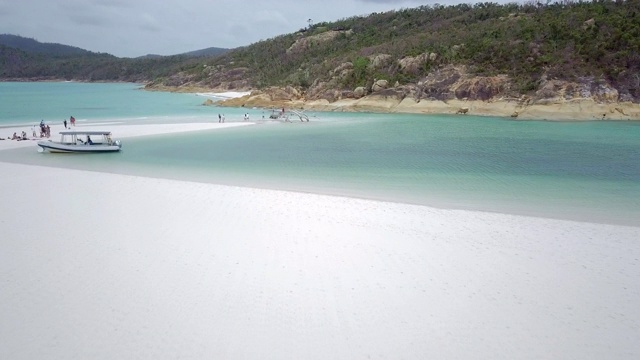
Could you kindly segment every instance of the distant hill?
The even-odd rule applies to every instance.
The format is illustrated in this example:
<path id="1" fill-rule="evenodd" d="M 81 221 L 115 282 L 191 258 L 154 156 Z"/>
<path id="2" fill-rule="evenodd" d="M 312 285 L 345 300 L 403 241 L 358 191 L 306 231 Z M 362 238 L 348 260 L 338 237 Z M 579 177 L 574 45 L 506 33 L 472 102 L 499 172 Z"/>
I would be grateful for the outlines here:
<path id="1" fill-rule="evenodd" d="M 209 48 L 203 49 L 180 54 L 181 55 L 189 57 L 212 57 L 221 55 L 226 53 L 232 49 L 223 48 L 211 47 Z"/>
<path id="2" fill-rule="evenodd" d="M 203 58 L 210 58 L 228 51 L 230 49 L 216 48 L 210 48 L 172 56 L 148 55 L 136 58 L 121 58 L 105 53 L 97 53 L 71 46 L 54 43 L 41 43 L 34 39 L 3 33 L 0 37 L 0 80 L 26 80 L 30 81 L 49 80 L 108 81 L 146 82 L 159 78 L 163 78 L 179 72 L 183 66 L 191 67 L 193 62 Z"/>
<path id="3" fill-rule="evenodd" d="M 66 56 L 89 55 L 97 54 L 96 53 L 76 47 L 55 43 L 43 43 L 31 38 L 8 34 L 0 34 L 0 45 L 5 45 L 5 46 L 21 50 L 27 53 L 48 55 L 53 56 Z"/>
<path id="4" fill-rule="evenodd" d="M 197 50 L 189 52 L 173 55 L 171 56 L 182 56 L 190 58 L 211 57 L 222 55 L 226 53 L 232 49 L 224 48 L 211 47 L 205 49 Z M 148 54 L 143 56 L 138 57 L 137 59 L 148 58 L 159 58 L 163 57 L 162 55 L 152 54 Z"/>

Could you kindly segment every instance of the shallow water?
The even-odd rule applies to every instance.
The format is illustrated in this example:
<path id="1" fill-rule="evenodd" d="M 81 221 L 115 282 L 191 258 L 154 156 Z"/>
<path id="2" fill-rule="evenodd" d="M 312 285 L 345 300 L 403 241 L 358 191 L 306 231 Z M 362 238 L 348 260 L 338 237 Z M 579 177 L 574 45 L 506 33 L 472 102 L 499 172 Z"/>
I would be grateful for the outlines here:
<path id="1" fill-rule="evenodd" d="M 637 225 L 640 211 L 640 124 L 632 122 L 563 122 L 519 121 L 488 117 L 334 113 L 314 113 L 311 122 L 284 123 L 265 121 L 254 126 L 190 133 L 126 139 L 121 153 L 98 155 L 63 155 L 39 154 L 33 149 L 19 149 L 0 152 L 0 160 L 51 166 L 56 166 L 225 184 L 343 195 L 446 207 Z M 174 115 L 152 113 L 137 119 L 125 112 L 111 118 L 129 118 L 126 122 L 214 121 L 218 112 L 226 112 L 228 121 L 239 121 L 245 111 L 254 119 L 260 119 L 265 112 L 259 109 L 231 109 L 203 107 L 207 113 L 199 115 L 192 112 L 194 105 L 186 104 Z M 154 98 L 177 94 L 145 93 L 156 102 L 165 101 Z"/>

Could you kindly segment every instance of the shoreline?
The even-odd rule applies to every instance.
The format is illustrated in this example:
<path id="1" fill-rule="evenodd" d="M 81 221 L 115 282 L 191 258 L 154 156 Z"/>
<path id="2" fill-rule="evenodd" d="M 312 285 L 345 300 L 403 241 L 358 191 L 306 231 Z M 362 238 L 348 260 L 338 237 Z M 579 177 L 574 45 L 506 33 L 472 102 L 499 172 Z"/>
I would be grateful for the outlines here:
<path id="1" fill-rule="evenodd" d="M 475 211 L 485 213 L 503 215 L 522 216 L 543 219 L 573 221 L 587 223 L 620 226 L 636 226 L 632 216 L 622 216 L 604 215 L 603 211 L 591 209 L 587 211 L 578 212 L 556 211 L 530 203 L 526 206 L 517 207 L 513 204 L 496 202 L 489 206 L 480 206 L 475 203 L 459 203 L 458 200 L 453 200 L 436 196 L 428 199 L 416 200 L 404 194 L 391 194 L 384 192 L 368 192 L 355 189 L 344 189 L 340 191 L 309 186 L 301 186 L 290 182 L 280 183 L 272 180 L 258 183 L 230 177 L 220 177 L 215 180 L 197 175 L 163 173 L 157 177 L 147 171 L 125 170 L 120 169 L 109 172 L 116 174 L 191 182 L 195 184 L 215 184 L 223 186 L 236 186 L 259 190 L 268 190 L 341 197 L 364 200 L 385 202 L 416 206 L 424 206 L 435 209 L 450 210 Z M 102 130 L 107 124 L 114 133 L 114 139 L 125 140 L 132 137 L 175 134 L 187 132 L 195 132 L 241 126 L 247 126 L 259 124 L 261 122 L 233 122 L 219 123 L 215 122 L 144 124 L 129 124 L 116 121 L 107 121 L 92 123 L 82 123 L 75 128 L 79 130 L 95 129 Z M 52 135 L 51 139 L 29 138 L 25 141 L 8 140 L 0 140 L 0 150 L 32 147 L 37 152 L 37 142 L 41 140 L 58 140 L 58 135 Z M 19 134 L 23 130 L 29 133 L 30 126 L 5 127 L 4 130 L 14 131 Z M 56 134 L 64 129 L 61 124 L 51 124 L 51 134 Z M 36 161 L 27 165 L 40 166 Z M 6 162 L 15 164 L 20 162 Z"/>
<path id="2" fill-rule="evenodd" d="M 249 107 L 258 107 L 268 109 L 283 108 L 307 111 L 382 113 L 448 115 L 471 115 L 509 118 L 516 121 L 630 121 L 640 121 L 640 104 L 629 102 L 613 102 L 597 101 L 591 98 L 552 98 L 523 103 L 522 99 L 514 98 L 499 98 L 488 100 L 467 100 L 453 99 L 444 101 L 429 99 L 416 100 L 410 96 L 400 99 L 396 96 L 373 93 L 358 99 L 352 98 L 341 99 L 331 102 L 327 100 L 309 100 L 302 98 L 293 98 L 289 99 L 275 98 L 271 95 L 258 90 L 243 89 L 227 90 L 215 89 L 198 86 L 186 86 L 176 87 L 160 86 L 148 87 L 143 83 L 132 83 L 140 86 L 140 90 L 155 92 L 168 92 L 193 94 L 207 99 L 216 98 L 222 99 L 211 104 L 206 103 L 202 105 L 238 108 Z M 10 82 L 69 82 L 92 83 L 91 81 L 70 81 L 53 79 L 37 81 L 6 81 Z"/>
<path id="3" fill-rule="evenodd" d="M 249 358 L 266 353 L 275 358 L 333 359 L 376 358 L 460 358 L 523 359 L 556 358 L 623 358 L 640 356 L 640 346 L 636 341 L 640 319 L 640 262 L 640 227 L 612 225 L 466 210 L 456 210 L 356 198 L 213 184 L 62 168 L 0 162 L 0 172 L 12 175 L 0 177 L 0 220 L 4 224 L 0 257 L 0 332 L 3 336 L 0 354 L 9 359 L 86 357 L 123 358 L 140 357 L 140 349 L 147 349 L 143 358 Z M 249 123 L 202 124 L 120 125 L 120 133 L 129 137 L 238 126 Z M 32 141 L 14 142 L 13 146 L 35 146 Z"/>
<path id="4" fill-rule="evenodd" d="M 285 99 L 275 100 L 268 94 L 258 91 L 244 96 L 240 96 L 220 101 L 214 104 L 223 107 L 242 107 L 285 108 L 300 110 L 339 112 L 368 112 L 410 114 L 465 115 L 490 116 L 510 118 L 515 120 L 576 121 L 640 121 L 640 104 L 628 102 L 597 102 L 592 99 L 549 99 L 523 105 L 520 99 L 498 99 L 486 101 L 478 100 L 461 100 L 455 99 L 446 101 L 423 99 L 418 101 L 409 97 L 400 100 L 396 97 L 373 94 L 357 99 L 342 99 L 332 102 L 325 100 Z"/>

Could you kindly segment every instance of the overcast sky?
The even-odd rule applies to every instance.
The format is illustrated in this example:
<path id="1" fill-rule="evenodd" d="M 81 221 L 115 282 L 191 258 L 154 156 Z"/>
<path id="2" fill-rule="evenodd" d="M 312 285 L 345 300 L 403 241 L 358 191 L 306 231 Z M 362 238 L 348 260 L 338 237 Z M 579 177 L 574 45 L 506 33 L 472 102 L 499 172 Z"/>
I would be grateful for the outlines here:
<path id="1" fill-rule="evenodd" d="M 446 4 L 472 1 L 440 0 L 210 0 L 0 0 L 0 33 L 18 35 L 35 39 L 41 42 L 51 42 L 74 46 L 97 52 L 105 52 L 121 57 L 135 57 L 148 54 L 171 55 L 212 47 L 232 48 L 249 44 L 283 34 L 294 32 L 308 25 L 308 18 L 315 22 L 332 21 L 353 16 L 436 3 Z"/>

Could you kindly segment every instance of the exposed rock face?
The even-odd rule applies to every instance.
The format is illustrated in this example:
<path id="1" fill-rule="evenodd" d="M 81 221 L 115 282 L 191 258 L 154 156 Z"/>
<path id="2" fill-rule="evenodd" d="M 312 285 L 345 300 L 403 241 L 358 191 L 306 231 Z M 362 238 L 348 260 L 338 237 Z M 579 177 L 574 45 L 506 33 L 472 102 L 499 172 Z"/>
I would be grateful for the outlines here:
<path id="1" fill-rule="evenodd" d="M 263 93 L 268 95 L 271 101 L 286 101 L 297 100 L 301 98 L 301 95 L 299 91 L 293 87 L 289 86 L 284 88 L 276 87 L 271 87 L 264 90 L 263 89 Z"/>
<path id="2" fill-rule="evenodd" d="M 507 76 L 496 76 L 492 77 L 470 77 L 458 82 L 454 89 L 455 94 L 457 99 L 480 100 L 489 100 L 505 92 L 508 88 L 509 82 Z"/>
<path id="3" fill-rule="evenodd" d="M 340 99 L 340 91 L 333 89 L 325 89 L 318 93 L 319 96 L 315 98 L 318 99 L 322 99 L 326 100 L 330 102 L 333 102 Z"/>
<path id="4" fill-rule="evenodd" d="M 191 88 L 213 89 L 222 90 L 244 90 L 253 88 L 250 78 L 248 68 L 240 67 L 236 67 L 228 68 L 223 66 L 209 67 L 205 66 L 202 71 L 204 74 L 204 81 L 201 76 L 180 72 L 164 79 L 160 82 L 148 85 L 148 88 L 153 89 L 153 88 L 172 87 L 179 91 L 181 87 Z"/>
<path id="5" fill-rule="evenodd" d="M 535 95 L 535 100 L 540 103 L 549 102 L 556 102 L 562 100 L 567 100 L 576 98 L 591 99 L 597 102 L 617 102 L 619 99 L 619 94 L 617 90 L 602 80 L 596 80 L 592 77 L 586 78 L 580 78 L 577 82 L 573 82 L 558 80 L 548 80 L 544 76 L 539 88 Z"/>
<path id="6" fill-rule="evenodd" d="M 344 34 L 347 36 L 351 35 L 352 31 L 353 30 L 339 31 L 330 30 L 319 34 L 310 36 L 302 37 L 296 40 L 286 51 L 287 54 L 294 53 L 298 53 L 303 51 L 314 45 L 318 45 L 333 40 L 340 35 Z"/>
<path id="7" fill-rule="evenodd" d="M 535 106 L 573 102 L 584 99 L 587 103 L 610 104 L 626 100 L 624 88 L 621 95 L 615 87 L 602 78 L 580 78 L 574 81 L 564 81 L 541 76 L 536 93 L 523 96 L 513 89 L 511 81 L 507 75 L 481 76 L 470 74 L 465 66 L 435 66 L 439 55 L 432 53 L 426 53 L 415 57 L 406 57 L 396 61 L 388 54 L 378 54 L 370 56 L 369 70 L 387 67 L 396 71 L 421 73 L 428 68 L 433 69 L 415 83 L 401 84 L 398 80 L 391 84 L 385 79 L 364 78 L 367 85 L 345 90 L 345 84 L 353 84 L 354 64 L 348 61 L 340 63 L 325 75 L 314 79 L 309 87 L 297 88 L 292 86 L 268 88 L 252 92 L 250 96 L 225 101 L 225 105 L 232 106 L 301 106 L 306 103 L 327 104 L 335 103 L 335 107 L 343 107 L 350 102 L 337 102 L 346 99 L 357 100 L 353 109 L 378 109 L 375 104 L 379 101 L 385 104 L 382 108 L 389 109 L 398 106 L 406 110 L 416 106 L 422 107 L 421 99 L 439 100 L 431 103 L 444 104 L 450 113 L 481 113 L 477 105 L 468 106 L 466 102 L 504 100 L 510 109 L 506 116 L 527 117 Z M 204 67 L 200 70 L 207 75 L 206 77 L 190 72 L 179 73 L 164 80 L 162 85 L 175 87 L 177 91 L 185 91 L 189 88 L 206 88 L 220 90 L 252 90 L 250 69 L 230 64 Z M 540 49 L 529 44 L 530 56 L 536 56 Z M 628 117 L 621 106 L 619 110 L 610 110 L 613 113 Z M 633 113 L 630 117 L 638 116 Z"/>
<path id="8" fill-rule="evenodd" d="M 210 76 L 210 81 L 209 85 L 211 88 L 226 89 L 231 90 L 240 89 L 244 89 L 250 87 L 248 77 L 249 69 L 244 67 L 238 67 L 234 68 L 228 69 L 223 68 L 215 70 L 215 75 Z"/>
<path id="9" fill-rule="evenodd" d="M 365 87 L 359 87 L 352 91 L 346 91 L 339 90 L 339 84 L 335 75 L 329 82 L 315 81 L 306 94 L 306 99 L 311 100 L 325 99 L 330 102 L 345 98 L 354 98 L 358 99 L 368 95 L 367 87 L 371 90 L 372 95 L 380 95 L 402 99 L 408 96 L 412 97 L 418 102 L 422 99 L 440 100 L 444 101 L 456 99 L 473 100 L 488 100 L 498 96 L 502 96 L 509 92 L 510 84 L 508 76 L 480 77 L 469 75 L 464 67 L 449 66 L 432 72 L 417 84 L 400 85 L 398 81 L 391 89 L 388 80 L 373 80 Z M 333 70 L 332 74 L 341 73 L 351 68 L 345 63 Z"/>
<path id="10" fill-rule="evenodd" d="M 177 87 L 181 86 L 186 83 L 188 83 L 192 80 L 193 76 L 189 76 L 183 73 L 177 73 L 164 80 L 163 85 L 173 87 Z"/>
<path id="11" fill-rule="evenodd" d="M 423 98 L 435 100 L 445 100 L 454 98 L 454 92 L 451 88 L 463 75 L 464 70 L 460 68 L 450 66 L 445 68 L 437 70 L 428 74 L 423 80 L 419 82 L 415 97 L 418 101 Z"/>

